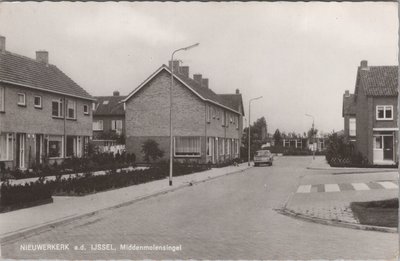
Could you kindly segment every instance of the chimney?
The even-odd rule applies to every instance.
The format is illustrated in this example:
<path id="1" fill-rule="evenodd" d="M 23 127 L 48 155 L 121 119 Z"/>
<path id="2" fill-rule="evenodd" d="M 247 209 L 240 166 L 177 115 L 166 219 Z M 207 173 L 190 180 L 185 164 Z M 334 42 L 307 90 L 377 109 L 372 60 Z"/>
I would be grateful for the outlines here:
<path id="1" fill-rule="evenodd" d="M 203 87 L 208 89 L 209 85 L 209 79 L 205 78 L 202 79 L 202 85 L 201 83 L 202 87 Z"/>
<path id="2" fill-rule="evenodd" d="M 114 91 L 113 94 L 113 96 L 120 96 L 120 95 L 119 91 Z"/>
<path id="3" fill-rule="evenodd" d="M 169 61 L 169 68 L 172 69 L 173 67 L 173 73 L 178 73 L 180 72 L 179 65 L 179 60 L 172 60 L 174 61 Z"/>
<path id="4" fill-rule="evenodd" d="M 345 90 L 345 97 L 350 97 L 350 95 L 349 90 Z"/>
<path id="5" fill-rule="evenodd" d="M 47 66 L 49 61 L 48 55 L 49 56 L 47 51 L 36 51 L 36 61 L 45 63 Z"/>
<path id="6" fill-rule="evenodd" d="M 362 60 L 360 64 L 360 68 L 363 70 L 368 70 L 369 69 L 368 66 L 368 61 L 366 60 Z"/>
<path id="7" fill-rule="evenodd" d="M 193 77 L 194 81 L 196 81 L 200 86 L 202 83 L 202 75 L 200 74 L 194 74 Z"/>
<path id="8" fill-rule="evenodd" d="M 239 89 L 236 89 L 236 94 L 240 94 L 240 93 Z"/>
<path id="9" fill-rule="evenodd" d="M 180 69 L 180 73 L 186 77 L 187 78 L 189 78 L 189 66 L 181 66 Z"/>
<path id="10" fill-rule="evenodd" d="M 0 53 L 3 53 L 4 55 L 6 48 L 6 38 L 4 36 L 0 36 Z"/>

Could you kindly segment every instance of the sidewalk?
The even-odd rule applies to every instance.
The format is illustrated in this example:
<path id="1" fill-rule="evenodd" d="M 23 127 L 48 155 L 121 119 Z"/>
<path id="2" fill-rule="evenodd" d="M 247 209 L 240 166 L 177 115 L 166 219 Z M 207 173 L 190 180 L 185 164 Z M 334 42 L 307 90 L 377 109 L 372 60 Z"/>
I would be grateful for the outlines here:
<path id="1" fill-rule="evenodd" d="M 200 182 L 202 182 L 229 174 L 243 171 L 248 168 L 247 163 L 243 163 L 238 166 L 230 166 L 222 168 L 216 168 L 206 171 L 173 178 L 173 186 L 169 187 L 167 179 L 160 180 L 142 184 L 98 193 L 80 197 L 53 197 L 54 201 L 53 203 L 14 211 L 0 214 L 1 225 L 0 228 L 0 238 L 2 242 L 40 230 L 48 229 L 52 226 L 66 222 L 89 215 L 101 210 L 119 207 L 133 202 L 179 189 Z"/>
<path id="2" fill-rule="evenodd" d="M 370 229 L 388 232 L 396 232 L 396 228 L 383 228 L 361 225 L 359 221 L 355 218 L 350 207 L 350 202 L 362 202 L 389 199 L 398 197 L 398 176 L 397 172 L 376 172 L 374 173 L 366 173 L 362 175 L 355 174 L 341 175 L 309 175 L 302 178 L 298 187 L 292 196 L 290 197 L 283 210 L 287 214 L 314 222 L 363 229 Z"/>
<path id="3" fill-rule="evenodd" d="M 315 159 L 311 159 L 311 161 L 307 169 L 318 170 L 328 170 L 339 171 L 343 171 L 343 173 L 361 173 L 380 172 L 393 172 L 398 170 L 395 168 L 363 168 L 343 167 L 331 167 L 327 162 L 325 156 L 315 156 Z M 335 173 L 332 174 L 342 174 L 339 172 Z"/>

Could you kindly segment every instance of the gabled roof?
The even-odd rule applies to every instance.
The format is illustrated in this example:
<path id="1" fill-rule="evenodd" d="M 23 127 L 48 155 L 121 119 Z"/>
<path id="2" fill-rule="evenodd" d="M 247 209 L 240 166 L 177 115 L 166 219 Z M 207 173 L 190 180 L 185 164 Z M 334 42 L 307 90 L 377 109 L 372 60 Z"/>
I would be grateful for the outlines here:
<path id="1" fill-rule="evenodd" d="M 4 53 L 0 53 L 0 82 L 2 82 L 45 91 L 76 97 L 84 99 L 93 100 L 93 97 L 60 70 L 54 65 L 42 63 L 30 58 L 19 55 L 7 51 Z"/>
<path id="2" fill-rule="evenodd" d="M 94 116 L 123 116 L 125 115 L 124 106 L 122 102 L 121 101 L 127 97 L 125 96 L 98 96 L 94 98 L 98 99 L 97 100 L 96 103 L 96 109 L 93 113 Z"/>
<path id="3" fill-rule="evenodd" d="M 244 112 L 242 95 L 239 93 L 240 94 L 234 93 L 236 94 L 217 94 L 226 102 L 224 103 L 229 104 L 230 107 L 233 108 L 238 111 L 244 116 Z"/>
<path id="4" fill-rule="evenodd" d="M 363 68 L 359 67 L 358 69 L 356 85 L 356 93 L 359 88 L 363 88 L 364 91 L 367 96 L 397 96 L 398 92 L 397 90 L 398 78 L 398 66 L 368 66 L 367 68 Z"/>
<path id="5" fill-rule="evenodd" d="M 342 117 L 344 117 L 346 115 L 355 115 L 356 113 L 356 108 L 355 95 L 353 94 L 349 94 L 349 96 L 346 96 L 344 93 L 343 98 L 342 113 Z"/>
<path id="6" fill-rule="evenodd" d="M 236 107 L 231 104 L 231 102 L 227 101 L 223 98 L 214 92 L 210 89 L 202 86 L 192 79 L 185 76 L 179 73 L 174 73 L 174 79 L 180 82 L 190 90 L 197 96 L 204 101 L 208 101 L 209 102 L 225 108 L 236 113 L 241 113 Z M 122 102 L 126 102 L 150 81 L 160 73 L 163 71 L 165 71 L 171 75 L 170 69 L 165 65 L 163 65 L 158 69 L 128 95 Z"/>

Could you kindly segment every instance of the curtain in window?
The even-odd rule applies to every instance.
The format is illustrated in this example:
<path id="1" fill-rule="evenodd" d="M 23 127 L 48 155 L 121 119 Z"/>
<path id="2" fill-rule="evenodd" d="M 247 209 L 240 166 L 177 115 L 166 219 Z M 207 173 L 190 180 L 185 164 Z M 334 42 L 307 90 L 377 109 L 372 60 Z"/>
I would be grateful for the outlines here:
<path id="1" fill-rule="evenodd" d="M 175 140 L 175 155 L 180 156 L 200 156 L 201 154 L 201 141 L 200 137 L 176 137 Z"/>

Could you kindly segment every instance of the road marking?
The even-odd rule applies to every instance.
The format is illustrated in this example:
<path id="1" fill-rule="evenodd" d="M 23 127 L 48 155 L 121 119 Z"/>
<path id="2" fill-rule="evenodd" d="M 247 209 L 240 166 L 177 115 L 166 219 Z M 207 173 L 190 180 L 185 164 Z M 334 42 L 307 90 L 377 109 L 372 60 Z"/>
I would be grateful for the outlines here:
<path id="1" fill-rule="evenodd" d="M 298 187 L 297 193 L 310 193 L 311 189 L 312 186 L 310 185 L 302 185 Z"/>
<path id="2" fill-rule="evenodd" d="M 351 183 L 355 190 L 370 190 L 370 189 L 366 184 L 362 183 Z"/>
<path id="3" fill-rule="evenodd" d="M 340 192 L 340 188 L 339 188 L 338 184 L 325 184 L 325 192 Z"/>
<path id="4" fill-rule="evenodd" d="M 384 182 L 376 182 L 378 183 L 386 189 L 397 189 L 398 187 L 398 185 L 397 185 L 392 182 L 387 182 L 388 181 Z"/>

